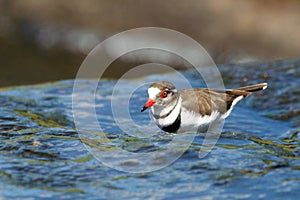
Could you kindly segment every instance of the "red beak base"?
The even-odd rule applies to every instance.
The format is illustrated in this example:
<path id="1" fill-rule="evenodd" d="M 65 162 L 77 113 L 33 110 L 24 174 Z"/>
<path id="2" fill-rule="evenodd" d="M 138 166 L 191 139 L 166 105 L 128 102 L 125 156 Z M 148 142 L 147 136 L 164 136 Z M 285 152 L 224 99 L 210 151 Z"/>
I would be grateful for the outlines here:
<path id="1" fill-rule="evenodd" d="M 148 108 L 154 105 L 155 103 L 155 101 L 151 99 L 149 99 L 146 103 L 141 110 L 141 112 L 142 112 Z"/>

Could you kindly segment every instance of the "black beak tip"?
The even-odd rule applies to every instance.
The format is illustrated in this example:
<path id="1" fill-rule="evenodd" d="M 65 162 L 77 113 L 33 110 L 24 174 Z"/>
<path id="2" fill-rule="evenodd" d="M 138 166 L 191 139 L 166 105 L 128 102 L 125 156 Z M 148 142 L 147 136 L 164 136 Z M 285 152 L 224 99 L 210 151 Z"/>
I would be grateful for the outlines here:
<path id="1" fill-rule="evenodd" d="M 148 108 L 144 106 L 144 107 L 141 108 L 141 112 L 145 111 L 145 110 Z"/>

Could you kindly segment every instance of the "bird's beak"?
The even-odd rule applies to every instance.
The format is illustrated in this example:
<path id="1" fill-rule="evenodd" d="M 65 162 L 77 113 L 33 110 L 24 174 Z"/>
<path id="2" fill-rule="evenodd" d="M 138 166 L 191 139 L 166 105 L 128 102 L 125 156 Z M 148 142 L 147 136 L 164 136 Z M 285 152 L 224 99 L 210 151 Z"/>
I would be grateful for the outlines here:
<path id="1" fill-rule="evenodd" d="M 155 103 L 155 101 L 151 99 L 148 99 L 148 100 L 145 104 L 141 110 L 141 112 L 142 112 L 148 108 L 154 105 Z"/>

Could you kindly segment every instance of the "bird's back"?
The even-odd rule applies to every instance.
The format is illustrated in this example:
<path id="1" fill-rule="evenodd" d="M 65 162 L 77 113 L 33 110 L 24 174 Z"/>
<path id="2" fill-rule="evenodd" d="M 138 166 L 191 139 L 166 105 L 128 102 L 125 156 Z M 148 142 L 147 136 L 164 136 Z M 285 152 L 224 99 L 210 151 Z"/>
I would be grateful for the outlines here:
<path id="1" fill-rule="evenodd" d="M 195 89 L 192 88 L 188 89 L 178 90 L 182 100 L 182 106 L 186 109 L 190 111 L 198 112 L 201 116 L 210 115 L 211 115 L 213 111 L 218 111 L 221 115 L 225 113 L 230 109 L 233 102 L 237 97 L 241 96 L 245 97 L 251 94 L 251 92 L 244 91 L 238 90 L 228 90 L 224 91 L 218 90 L 212 90 L 205 88 L 197 88 Z"/>

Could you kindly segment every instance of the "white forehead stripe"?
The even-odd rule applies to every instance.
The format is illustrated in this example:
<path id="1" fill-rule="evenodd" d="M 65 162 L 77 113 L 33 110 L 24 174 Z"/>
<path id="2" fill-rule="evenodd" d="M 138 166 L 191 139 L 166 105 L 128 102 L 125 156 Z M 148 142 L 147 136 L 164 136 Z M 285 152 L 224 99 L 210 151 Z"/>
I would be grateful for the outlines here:
<path id="1" fill-rule="evenodd" d="M 157 88 L 152 87 L 148 89 L 148 94 L 150 99 L 155 99 L 157 95 L 161 92 L 161 91 Z"/>

